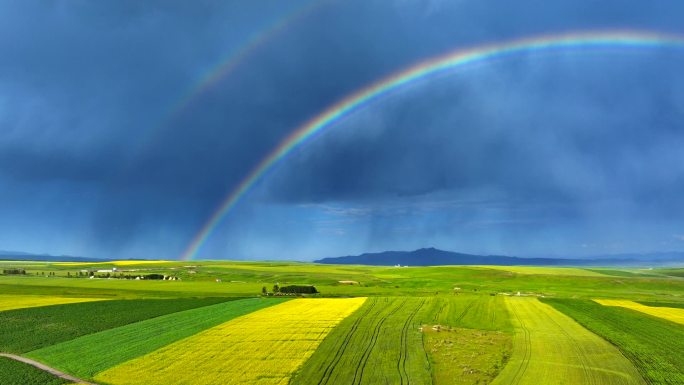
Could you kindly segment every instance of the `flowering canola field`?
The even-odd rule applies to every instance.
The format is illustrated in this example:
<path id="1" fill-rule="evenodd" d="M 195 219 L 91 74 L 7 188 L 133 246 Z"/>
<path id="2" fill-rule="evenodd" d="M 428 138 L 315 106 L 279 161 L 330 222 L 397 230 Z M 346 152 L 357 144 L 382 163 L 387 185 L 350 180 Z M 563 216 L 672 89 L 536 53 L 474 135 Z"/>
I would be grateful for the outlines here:
<path id="1" fill-rule="evenodd" d="M 344 299 L 297 299 L 251 313 L 167 346 L 144 356 L 131 360 L 97 375 L 94 379 L 114 385 L 143 384 L 151 385 L 192 383 L 211 384 L 251 384 L 272 385 L 287 384 L 291 376 L 313 353 L 320 343 L 337 324 L 356 310 L 365 302 L 366 298 L 348 298 Z"/>
<path id="2" fill-rule="evenodd" d="M 75 303 L 96 301 L 105 300 L 102 298 L 76 298 L 70 297 L 50 296 L 28 295 L 0 295 L 0 311 L 12 310 L 15 309 L 37 307 L 61 304 Z"/>
<path id="3" fill-rule="evenodd" d="M 684 309 L 678 308 L 663 307 L 647 306 L 633 301 L 625 300 L 602 300 L 598 299 L 594 301 L 605 306 L 614 306 L 626 308 L 634 310 L 653 316 L 671 321 L 680 324 L 684 325 Z"/>

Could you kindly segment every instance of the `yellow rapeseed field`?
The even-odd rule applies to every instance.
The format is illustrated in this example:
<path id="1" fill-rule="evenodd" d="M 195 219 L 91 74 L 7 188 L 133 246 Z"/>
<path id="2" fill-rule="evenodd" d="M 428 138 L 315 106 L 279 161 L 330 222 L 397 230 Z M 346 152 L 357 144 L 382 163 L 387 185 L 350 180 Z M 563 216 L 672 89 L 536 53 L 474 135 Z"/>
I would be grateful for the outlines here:
<path id="1" fill-rule="evenodd" d="M 661 307 L 647 306 L 633 301 L 625 300 L 608 300 L 596 299 L 595 302 L 605 306 L 613 306 L 622 307 L 638 311 L 646 314 L 665 319 L 684 325 L 684 309 L 679 308 Z"/>
<path id="2" fill-rule="evenodd" d="M 0 311 L 12 310 L 15 309 L 35 307 L 63 304 L 85 302 L 105 300 L 101 298 L 77 298 L 53 296 L 27 295 L 0 295 Z"/>
<path id="3" fill-rule="evenodd" d="M 98 374 L 96 380 L 115 385 L 136 384 L 158 385 L 177 384 L 259 384 L 264 385 L 287 384 L 291 376 L 311 355 L 323 339 L 339 322 L 359 308 L 366 298 L 349 298 L 345 299 L 297 299 L 251 313 L 220 325 Z"/>

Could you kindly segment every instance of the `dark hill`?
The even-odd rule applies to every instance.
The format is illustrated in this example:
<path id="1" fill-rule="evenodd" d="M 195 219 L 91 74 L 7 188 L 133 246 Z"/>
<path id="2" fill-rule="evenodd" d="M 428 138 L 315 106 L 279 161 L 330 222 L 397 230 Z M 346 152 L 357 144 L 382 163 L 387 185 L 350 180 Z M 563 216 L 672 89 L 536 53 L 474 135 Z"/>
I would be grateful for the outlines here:
<path id="1" fill-rule="evenodd" d="M 441 250 L 434 248 L 424 248 L 413 251 L 388 251 L 376 253 L 366 253 L 355 256 L 346 256 L 320 259 L 314 262 L 326 264 L 351 264 L 385 266 L 401 265 L 406 266 L 467 265 L 543 266 L 626 266 L 664 264 L 673 261 L 647 258 L 638 258 L 634 255 L 585 259 L 541 258 L 528 258 L 492 255 L 475 255 Z"/>

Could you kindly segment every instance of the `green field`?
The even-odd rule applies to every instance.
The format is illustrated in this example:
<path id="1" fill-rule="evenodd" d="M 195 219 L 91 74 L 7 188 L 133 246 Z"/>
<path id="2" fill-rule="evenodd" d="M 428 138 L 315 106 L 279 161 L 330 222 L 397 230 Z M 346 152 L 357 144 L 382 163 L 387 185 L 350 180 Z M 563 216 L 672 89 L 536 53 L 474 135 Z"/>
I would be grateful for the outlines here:
<path id="1" fill-rule="evenodd" d="M 0 291 L 9 310 L 0 311 L 0 352 L 17 353 L 85 380 L 96 378 L 108 385 L 136 383 L 136 378 L 126 378 L 134 368 L 140 378 L 168 383 L 175 373 L 170 372 L 158 378 L 135 365 L 142 357 L 161 357 L 170 362 L 180 353 L 184 359 L 176 364 L 189 384 L 192 369 L 208 383 L 213 377 L 227 384 L 237 369 L 282 374 L 258 377 L 261 384 L 490 384 L 684 384 L 684 326 L 626 308 L 600 305 L 592 300 L 599 298 L 637 306 L 652 306 L 654 314 L 684 307 L 683 269 L 548 268 L 488 266 L 402 267 L 343 266 L 282 262 L 214 262 L 126 261 L 94 264 L 2 262 L 3 266 L 27 268 L 27 276 L 0 276 Z M 367 297 L 359 309 L 347 314 L 323 335 L 306 337 L 297 333 L 313 331 L 300 317 L 313 309 L 306 306 L 297 314 L 284 312 L 270 320 L 257 315 L 288 298 L 269 296 L 276 285 L 315 285 L 319 292 L 312 298 Z M 60 384 L 65 382 L 28 365 L 4 359 L 0 361 L 0 384 Z M 176 277 L 176 281 L 74 278 L 80 271 L 107 270 L 114 266 L 119 274 L 159 274 Z M 210 365 L 192 365 L 219 355 L 224 358 Z M 296 342 L 297 357 L 288 355 L 287 343 Z M 58 304 L 54 303 L 99 299 L 106 301 Z M 188 354 L 169 347 L 192 347 Z M 329 322 L 320 314 L 318 324 Z M 156 367 L 152 360 L 145 367 Z"/>

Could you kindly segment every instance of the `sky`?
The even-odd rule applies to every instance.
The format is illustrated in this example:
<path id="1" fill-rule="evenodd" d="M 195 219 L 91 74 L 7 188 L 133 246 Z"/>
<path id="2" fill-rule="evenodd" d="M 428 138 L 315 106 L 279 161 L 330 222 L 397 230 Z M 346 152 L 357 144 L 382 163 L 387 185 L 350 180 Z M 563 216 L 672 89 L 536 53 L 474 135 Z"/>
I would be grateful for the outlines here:
<path id="1" fill-rule="evenodd" d="M 179 259 L 225 199 L 275 147 L 301 126 L 351 94 L 393 74 L 449 52 L 523 38 L 574 32 L 632 30 L 684 35 L 682 1 L 584 0 L 537 1 L 448 0 L 288 0 L 219 1 L 129 0 L 0 0 L 0 250 L 107 258 Z M 468 253 L 567 257 L 684 250 L 684 47 L 573 49 L 511 55 L 450 71 L 404 86 L 347 114 L 269 168 L 220 220 L 192 257 L 206 259 L 311 259 L 386 250 L 411 250 L 427 246 Z"/>

